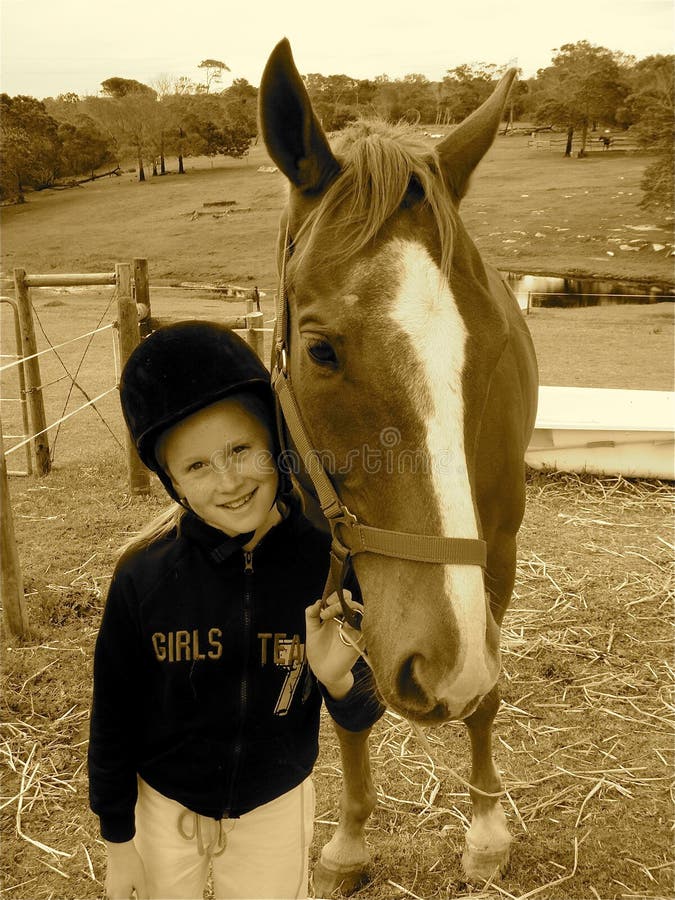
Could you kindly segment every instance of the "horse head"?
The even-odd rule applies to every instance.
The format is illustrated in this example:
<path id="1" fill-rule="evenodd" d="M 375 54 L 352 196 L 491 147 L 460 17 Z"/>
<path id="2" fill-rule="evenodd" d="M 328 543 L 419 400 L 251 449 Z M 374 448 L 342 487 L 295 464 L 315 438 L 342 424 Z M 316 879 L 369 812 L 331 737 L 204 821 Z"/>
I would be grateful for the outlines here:
<path id="1" fill-rule="evenodd" d="M 523 509 L 498 510 L 499 479 L 522 480 L 522 442 L 528 425 L 501 426 L 508 397 L 493 397 L 493 382 L 510 344 L 512 310 L 501 296 L 501 281 L 488 272 L 462 224 L 458 210 L 472 171 L 493 142 L 515 71 L 507 72 L 488 101 L 434 147 L 407 127 L 361 121 L 345 129 L 331 146 L 316 116 L 285 39 L 277 45 L 266 66 L 260 89 L 260 122 L 268 152 L 291 185 L 280 231 L 279 251 L 288 303 L 289 365 L 297 401 L 310 438 L 342 502 L 364 524 L 394 532 L 487 540 L 487 575 L 479 564 L 430 563 L 364 552 L 352 559 L 365 607 L 363 626 L 369 657 L 380 691 L 389 705 L 422 723 L 469 716 L 498 680 L 501 597 L 486 588 L 492 558 L 501 559 L 500 535 L 506 518 L 519 524 Z M 507 441 L 506 448 L 494 444 L 492 462 L 484 447 L 487 433 L 492 441 Z"/>

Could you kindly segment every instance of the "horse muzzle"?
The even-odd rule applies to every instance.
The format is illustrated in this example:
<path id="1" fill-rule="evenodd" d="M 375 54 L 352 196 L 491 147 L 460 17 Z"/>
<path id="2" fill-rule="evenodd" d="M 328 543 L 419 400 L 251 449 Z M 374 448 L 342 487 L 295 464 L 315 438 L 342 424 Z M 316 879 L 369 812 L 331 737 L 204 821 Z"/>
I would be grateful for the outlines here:
<path id="1" fill-rule="evenodd" d="M 436 663 L 420 654 L 414 654 L 399 665 L 395 681 L 395 690 L 393 694 L 382 684 L 378 684 L 388 702 L 401 714 L 420 723 L 432 724 L 450 720 L 463 720 L 472 714 L 485 696 L 496 684 L 500 670 L 498 658 L 488 665 L 464 667 L 458 676 L 453 670 L 449 672 L 446 665 Z"/>
<path id="2" fill-rule="evenodd" d="M 380 691 L 388 704 L 402 715 L 421 723 L 467 719 L 496 684 L 500 671 L 499 630 L 493 618 L 487 598 L 479 582 L 471 592 L 472 599 L 454 603 L 446 592 L 418 592 L 415 598 L 405 590 L 401 593 L 385 589 L 379 594 L 370 592 L 367 575 L 362 582 L 365 609 L 364 634 L 370 662 Z"/>

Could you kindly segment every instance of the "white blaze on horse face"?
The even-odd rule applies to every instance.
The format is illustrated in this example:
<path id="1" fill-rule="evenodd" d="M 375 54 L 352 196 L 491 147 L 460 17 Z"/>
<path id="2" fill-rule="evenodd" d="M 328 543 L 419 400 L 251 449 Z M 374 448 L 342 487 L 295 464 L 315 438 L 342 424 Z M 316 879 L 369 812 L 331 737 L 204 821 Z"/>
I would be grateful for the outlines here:
<path id="1" fill-rule="evenodd" d="M 464 405 L 462 384 L 467 330 L 447 280 L 424 246 L 416 242 L 394 241 L 390 246 L 400 263 L 402 275 L 391 310 L 395 325 L 408 335 L 425 378 L 425 389 L 432 408 L 426 419 L 426 447 L 428 466 L 438 504 L 444 536 L 478 538 L 478 529 L 467 467 L 464 437 Z M 498 663 L 490 657 L 486 645 L 486 606 L 482 568 L 469 565 L 446 565 L 445 570 L 445 592 L 457 625 L 457 658 L 452 671 L 437 688 L 438 699 L 445 700 L 453 711 L 461 710 L 476 697 L 487 693 L 496 682 Z"/>

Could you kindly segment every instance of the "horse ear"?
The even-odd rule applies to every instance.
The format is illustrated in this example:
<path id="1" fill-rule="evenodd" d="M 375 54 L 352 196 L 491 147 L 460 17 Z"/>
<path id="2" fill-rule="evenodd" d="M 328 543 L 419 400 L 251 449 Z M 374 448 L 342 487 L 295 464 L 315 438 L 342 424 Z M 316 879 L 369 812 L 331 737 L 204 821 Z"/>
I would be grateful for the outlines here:
<path id="1" fill-rule="evenodd" d="M 259 97 L 259 115 L 261 130 L 268 152 L 278 167 L 295 186 L 304 193 L 315 194 L 323 190 L 341 169 L 331 151 L 327 139 L 314 113 L 308 93 L 294 63 L 289 42 L 285 37 L 274 49 L 267 63 L 261 81 Z"/>
<path id="2" fill-rule="evenodd" d="M 455 128 L 437 147 L 442 169 L 450 187 L 457 200 L 461 199 L 466 192 L 471 174 L 493 142 L 498 130 L 511 86 L 516 74 L 516 68 L 508 70 L 501 79 L 494 91 L 483 104 Z"/>

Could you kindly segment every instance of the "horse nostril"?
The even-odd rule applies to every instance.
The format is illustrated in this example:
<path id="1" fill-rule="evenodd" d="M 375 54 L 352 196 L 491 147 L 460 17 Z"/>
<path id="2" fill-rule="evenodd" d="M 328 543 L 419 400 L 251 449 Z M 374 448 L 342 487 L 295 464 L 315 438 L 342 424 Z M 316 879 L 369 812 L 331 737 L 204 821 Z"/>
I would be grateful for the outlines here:
<path id="1" fill-rule="evenodd" d="M 413 654 L 402 663 L 397 678 L 398 693 L 401 700 L 409 707 L 420 711 L 428 709 L 432 704 L 428 695 L 418 680 L 416 669 L 419 673 L 419 666 L 424 658 L 418 654 Z"/>

